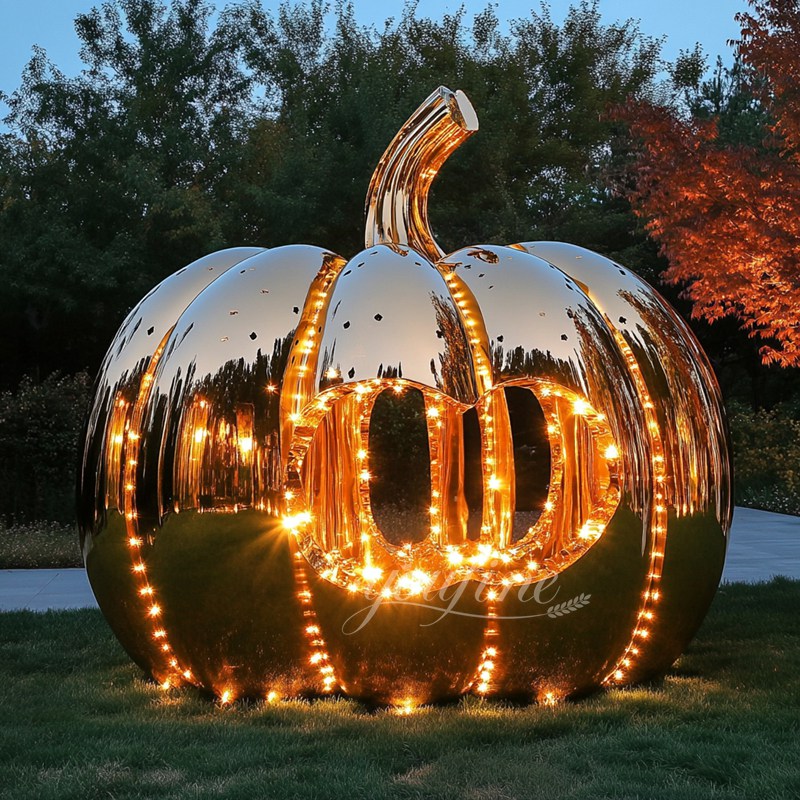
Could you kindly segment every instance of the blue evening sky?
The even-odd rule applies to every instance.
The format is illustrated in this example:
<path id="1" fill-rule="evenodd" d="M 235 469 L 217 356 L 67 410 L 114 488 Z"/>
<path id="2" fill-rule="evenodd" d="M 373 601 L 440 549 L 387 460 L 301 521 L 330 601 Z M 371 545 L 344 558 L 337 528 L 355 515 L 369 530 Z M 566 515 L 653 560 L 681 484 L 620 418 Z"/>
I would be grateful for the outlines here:
<path id="1" fill-rule="evenodd" d="M 34 44 L 44 47 L 52 61 L 67 75 L 77 74 L 82 69 L 78 53 L 79 43 L 72 24 L 76 15 L 100 4 L 98 0 L 0 0 L 0 90 L 9 93 L 17 87 L 22 69 L 29 59 Z M 727 40 L 738 36 L 739 29 L 733 18 L 735 13 L 747 7 L 745 0 L 601 0 L 598 7 L 605 22 L 632 18 L 640 20 L 641 30 L 647 35 L 666 38 L 663 50 L 664 57 L 671 59 L 682 49 L 690 49 L 699 41 L 712 64 L 717 55 L 722 55 L 727 63 L 731 60 Z M 381 24 L 388 16 L 400 17 L 404 0 L 382 0 L 378 2 L 353 0 L 357 16 L 362 23 Z M 419 0 L 418 16 L 437 17 L 465 6 L 468 18 L 488 5 L 486 0 Z M 539 0 L 503 0 L 494 4 L 501 20 L 505 21 L 525 16 L 533 8 L 539 10 Z M 570 4 L 569 0 L 550 0 L 552 19 L 560 22 Z M 265 7 L 276 8 L 279 0 L 261 0 Z M 227 4 L 226 0 L 216 0 L 215 5 L 221 7 Z"/>

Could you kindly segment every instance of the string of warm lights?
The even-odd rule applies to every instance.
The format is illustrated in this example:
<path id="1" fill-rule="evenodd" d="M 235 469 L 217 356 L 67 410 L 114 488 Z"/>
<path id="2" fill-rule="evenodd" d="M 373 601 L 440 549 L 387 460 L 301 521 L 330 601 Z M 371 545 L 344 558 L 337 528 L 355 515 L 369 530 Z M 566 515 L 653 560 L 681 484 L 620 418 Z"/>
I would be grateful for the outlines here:
<path id="1" fill-rule="evenodd" d="M 305 563 L 301 552 L 293 547 L 293 560 L 297 589 L 297 596 L 302 608 L 304 632 L 309 648 L 308 663 L 318 670 L 321 683 L 321 692 L 327 694 L 333 692 L 338 684 L 334 668 L 330 662 L 330 656 L 313 607 L 313 598 L 305 568 Z M 267 694 L 267 700 L 272 703 L 277 697 L 273 690 Z"/>
<path id="2" fill-rule="evenodd" d="M 162 689 L 166 690 L 172 687 L 193 682 L 191 670 L 177 659 L 162 621 L 163 609 L 149 576 L 142 550 L 145 543 L 139 529 L 139 519 L 136 501 L 136 480 L 141 438 L 140 434 L 145 409 L 151 392 L 154 374 L 172 331 L 170 329 L 164 337 L 152 357 L 142 377 L 137 397 L 132 410 L 125 435 L 123 479 L 123 510 L 126 526 L 127 542 L 132 562 L 132 570 L 151 635 L 161 656 L 162 669 L 152 669 Z"/>
<path id="3" fill-rule="evenodd" d="M 571 390 L 543 381 L 515 381 L 534 391 L 544 411 L 551 448 L 551 477 L 549 493 L 540 517 L 520 540 L 511 544 L 512 509 L 508 505 L 507 488 L 513 481 L 513 452 L 510 444 L 502 444 L 509 451 L 498 456 L 500 448 L 495 427 L 499 405 L 490 395 L 502 395 L 503 387 L 496 387 L 478 406 L 485 433 L 481 440 L 485 493 L 481 535 L 476 542 L 465 538 L 465 519 L 461 519 L 442 472 L 442 464 L 454 455 L 448 437 L 458 435 L 459 415 L 465 407 L 433 390 L 399 379 L 374 379 L 329 388 L 298 414 L 287 486 L 284 525 L 296 534 L 301 550 L 326 579 L 367 595 L 378 593 L 379 579 L 398 572 L 399 577 L 379 591 L 386 598 L 404 598 L 459 580 L 478 580 L 493 586 L 523 585 L 554 574 L 576 560 L 599 539 L 620 501 L 620 456 L 604 415 Z M 424 395 L 430 452 L 431 488 L 429 535 L 425 541 L 393 545 L 385 540 L 374 520 L 370 504 L 369 417 L 376 398 L 383 391 L 401 392 L 413 385 Z M 313 463 L 315 435 L 326 415 L 337 415 L 350 429 L 349 440 L 336 457 L 344 482 L 350 460 L 356 488 L 350 540 L 333 545 L 322 534 L 331 497 L 316 497 L 309 503 L 300 467 L 306 457 Z M 563 483 L 574 479 L 589 482 L 576 515 L 563 503 Z M 507 542 L 500 542 L 500 520 L 505 522 Z M 551 540 L 554 529 L 566 531 L 558 541 Z M 577 517 L 581 523 L 573 531 L 568 521 Z M 504 430 L 503 442 L 510 442 L 511 436 Z M 565 440 L 566 431 L 572 431 L 570 442 Z M 581 447 L 588 447 L 590 452 L 578 454 Z M 588 461 L 581 474 L 579 462 Z"/>
<path id="4" fill-rule="evenodd" d="M 619 332 L 615 331 L 617 342 L 624 355 L 641 401 L 645 417 L 652 458 L 652 472 L 654 484 L 654 502 L 651 509 L 653 523 L 647 575 L 644 589 L 631 637 L 622 654 L 602 681 L 604 685 L 629 683 L 631 674 L 652 632 L 652 626 L 656 618 L 655 609 L 662 597 L 660 584 L 663 568 L 667 529 L 666 473 L 663 443 L 653 403 L 634 354 Z"/>
<path id="5" fill-rule="evenodd" d="M 486 608 L 485 613 L 487 622 L 484 631 L 484 638 L 481 659 L 472 682 L 472 689 L 481 696 L 487 696 L 497 689 L 497 668 L 499 652 L 499 630 L 497 626 L 497 594 L 495 590 L 489 589 L 485 594 L 485 600 Z"/>

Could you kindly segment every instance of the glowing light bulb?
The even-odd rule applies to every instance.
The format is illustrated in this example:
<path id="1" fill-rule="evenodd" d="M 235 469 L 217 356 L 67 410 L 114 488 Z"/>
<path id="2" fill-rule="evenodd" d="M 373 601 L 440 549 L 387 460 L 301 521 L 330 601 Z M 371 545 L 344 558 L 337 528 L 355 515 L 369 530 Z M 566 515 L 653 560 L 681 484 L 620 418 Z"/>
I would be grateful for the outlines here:
<path id="1" fill-rule="evenodd" d="M 431 418 L 439 418 L 440 413 L 438 408 L 432 406 L 428 408 L 427 412 L 427 416 Z"/>
<path id="2" fill-rule="evenodd" d="M 613 443 L 606 448 L 604 456 L 608 460 L 615 460 L 619 458 L 619 450 Z"/>
<path id="3" fill-rule="evenodd" d="M 573 403 L 573 412 L 578 415 L 582 415 L 587 413 L 590 409 L 589 403 L 579 397 Z"/>
<path id="4" fill-rule="evenodd" d="M 292 530 L 296 530 L 300 525 L 308 524 L 311 520 L 311 513 L 306 511 L 295 515 L 283 517 L 282 522 L 285 529 Z"/>
<path id="5" fill-rule="evenodd" d="M 488 484 L 489 488 L 493 490 L 497 490 L 501 487 L 501 483 L 500 479 L 493 475 L 489 478 Z"/>
<path id="6" fill-rule="evenodd" d="M 411 699 L 405 699 L 400 705 L 395 708 L 397 714 L 406 716 L 410 715 L 414 712 L 415 708 L 415 702 Z"/>
<path id="7" fill-rule="evenodd" d="M 383 573 L 383 570 L 379 567 L 372 565 L 363 567 L 362 576 L 366 581 L 371 583 L 379 580 Z"/>

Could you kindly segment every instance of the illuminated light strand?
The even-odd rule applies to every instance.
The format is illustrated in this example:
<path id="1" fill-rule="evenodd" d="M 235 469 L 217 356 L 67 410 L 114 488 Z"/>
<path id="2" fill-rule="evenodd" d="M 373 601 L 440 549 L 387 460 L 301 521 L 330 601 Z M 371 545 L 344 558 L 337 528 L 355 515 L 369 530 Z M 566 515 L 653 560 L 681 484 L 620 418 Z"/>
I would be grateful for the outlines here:
<path id="1" fill-rule="evenodd" d="M 360 460 L 360 470 L 358 474 L 358 487 L 357 496 L 358 500 L 357 515 L 360 526 L 361 559 L 363 564 L 362 575 L 368 585 L 375 583 L 369 576 L 375 576 L 377 572 L 383 573 L 373 562 L 373 541 L 378 532 L 371 507 L 370 481 L 372 477 L 369 470 L 369 435 L 370 413 L 378 396 L 383 388 L 379 381 L 373 381 L 368 384 L 358 384 L 355 388 L 358 406 L 358 422 L 355 432 L 357 453 L 364 453 L 364 458 Z"/>
<path id="2" fill-rule="evenodd" d="M 293 561 L 295 570 L 296 584 L 298 588 L 297 596 L 300 603 L 304 620 L 304 634 L 308 643 L 309 650 L 308 663 L 318 671 L 322 687 L 322 693 L 329 694 L 333 692 L 339 684 L 333 667 L 330 663 L 330 657 L 313 606 L 313 597 L 308 580 L 302 553 L 293 544 Z M 267 700 L 272 703 L 276 698 L 276 692 L 268 692 Z M 274 696 L 271 701 L 270 695 Z"/>
<path id="3" fill-rule="evenodd" d="M 321 343 L 317 340 L 317 330 L 320 325 L 320 319 L 326 304 L 331 287 L 345 263 L 343 259 L 337 257 L 328 267 L 324 274 L 315 281 L 316 286 L 312 286 L 310 297 L 316 298 L 313 303 L 307 302 L 295 335 L 301 345 L 296 364 L 288 369 L 284 383 L 300 390 L 291 395 L 292 402 L 286 416 L 294 426 L 303 419 L 303 407 L 312 399 L 319 347 Z M 328 367 L 325 372 L 325 378 L 334 381 L 341 378 L 340 370 L 335 367 Z M 310 315 L 305 309 L 314 308 Z M 291 442 L 291 435 L 286 440 Z"/>
<path id="4" fill-rule="evenodd" d="M 444 576 L 447 581 L 474 579 L 496 586 L 523 585 L 555 573 L 581 556 L 599 538 L 619 501 L 619 454 L 603 416 L 572 391 L 545 381 L 518 381 L 536 394 L 545 412 L 551 446 L 551 478 L 549 495 L 539 520 L 521 540 L 506 548 L 494 546 L 491 521 L 483 525 L 484 541 L 447 541 L 460 522 L 449 521 L 442 515 L 446 504 L 438 487 L 441 457 L 439 432 L 451 415 L 446 397 L 420 386 L 426 404 L 425 417 L 429 433 L 432 487 L 428 541 L 389 546 L 376 526 L 369 503 L 369 411 L 380 392 L 415 385 L 401 379 L 373 379 L 331 387 L 303 408 L 289 460 L 284 522 L 312 566 L 325 578 L 352 592 L 389 599 L 416 596 Z M 352 446 L 355 457 L 353 465 L 358 502 L 355 509 L 357 526 L 348 545 L 350 554 L 329 550 L 317 526 L 322 523 L 309 512 L 299 471 L 320 421 L 338 400 L 349 397 L 354 430 Z M 600 499 L 592 503 L 580 529 L 567 532 L 565 542 L 551 542 L 549 538 L 561 500 L 564 457 L 560 415 L 574 415 L 577 411 L 586 423 L 596 458 L 608 465 L 608 486 L 600 476 Z M 502 493 L 502 472 L 484 471 L 496 494 Z M 389 586 L 380 586 L 379 576 L 401 576 Z M 484 408 L 486 428 L 491 427 L 495 417 Z M 486 464 L 494 466 L 494 453 L 486 456 Z M 552 550 L 552 556 L 543 551 L 546 545 Z"/>
<path id="5" fill-rule="evenodd" d="M 481 697 L 486 697 L 496 690 L 497 684 L 497 668 L 499 653 L 499 630 L 497 626 L 497 608 L 498 604 L 497 593 L 490 589 L 486 594 L 486 612 L 487 622 L 484 631 L 483 649 L 481 655 L 481 659 L 471 685 L 474 691 Z"/>
<path id="6" fill-rule="evenodd" d="M 663 595 L 660 586 L 663 569 L 663 555 L 665 550 L 667 527 L 667 510 L 663 487 L 667 481 L 663 443 L 653 404 L 632 351 L 619 333 L 615 331 L 617 342 L 624 354 L 642 404 L 651 443 L 654 492 L 652 514 L 653 534 L 651 538 L 648 570 L 645 587 L 630 640 L 621 656 L 601 683 L 605 685 L 623 684 L 628 682 L 639 658 L 642 654 L 641 649 L 650 637 L 653 623 L 656 619 L 655 608 Z"/>
<path id="7" fill-rule="evenodd" d="M 425 412 L 428 435 L 430 480 L 431 484 L 431 500 L 429 530 L 435 543 L 440 547 L 444 544 L 447 533 L 447 522 L 444 516 L 444 504 L 441 497 L 442 491 L 448 491 L 442 484 L 443 477 L 441 468 L 443 437 L 448 435 L 448 429 L 442 430 L 442 419 L 446 414 L 442 400 L 434 397 L 428 393 L 424 393 Z"/>
<path id="8" fill-rule="evenodd" d="M 140 432 L 146 403 L 149 398 L 154 374 L 171 332 L 171 328 L 162 340 L 152 357 L 142 380 L 125 437 L 125 455 L 123 477 L 124 491 L 122 501 L 122 507 L 126 528 L 126 535 L 137 593 L 143 604 L 145 619 L 149 624 L 151 635 L 161 656 L 163 674 L 157 677 L 162 691 L 194 681 L 191 670 L 179 662 L 174 653 L 162 621 L 163 609 L 157 598 L 155 589 L 149 579 L 142 552 L 145 542 L 139 531 L 138 514 L 136 503 L 136 468 L 138 461 L 141 438 Z"/>

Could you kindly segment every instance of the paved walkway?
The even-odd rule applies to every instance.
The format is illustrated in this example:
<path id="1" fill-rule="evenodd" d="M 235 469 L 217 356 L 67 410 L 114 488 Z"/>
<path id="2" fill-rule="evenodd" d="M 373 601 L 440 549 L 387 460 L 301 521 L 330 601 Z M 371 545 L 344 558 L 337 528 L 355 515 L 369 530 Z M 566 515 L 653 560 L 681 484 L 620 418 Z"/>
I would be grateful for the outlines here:
<path id="1" fill-rule="evenodd" d="M 780 575 L 800 580 L 800 517 L 777 514 L 737 507 L 735 513 L 723 579 L 727 581 L 759 582 Z M 0 571 L 0 611 L 27 609 L 42 611 L 50 609 L 67 609 L 97 607 L 84 570 L 77 569 L 25 569 Z"/>

